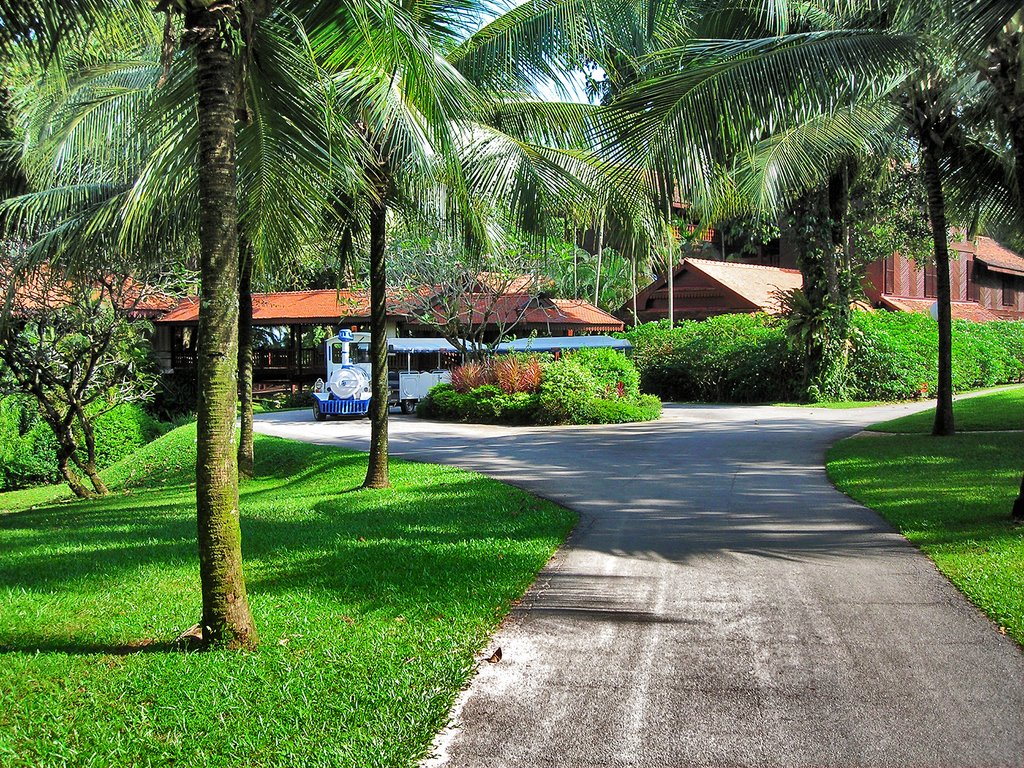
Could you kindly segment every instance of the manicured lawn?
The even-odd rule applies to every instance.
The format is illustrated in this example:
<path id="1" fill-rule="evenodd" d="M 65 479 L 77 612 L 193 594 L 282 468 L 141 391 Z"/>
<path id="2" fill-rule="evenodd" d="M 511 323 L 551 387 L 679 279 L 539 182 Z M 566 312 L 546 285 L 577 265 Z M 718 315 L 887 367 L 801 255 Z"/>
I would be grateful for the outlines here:
<path id="1" fill-rule="evenodd" d="M 244 486 L 242 502 L 247 581 L 263 645 L 254 653 L 188 653 L 172 649 L 169 641 L 198 620 L 199 602 L 193 497 L 194 425 L 167 434 L 106 474 L 119 491 L 100 501 L 49 503 L 54 491 L 37 490 L 0 495 L 0 595 L 0 766 L 84 765 L 279 766 L 409 766 L 422 756 L 472 669 L 475 654 L 576 521 L 571 512 L 489 479 L 454 469 L 394 461 L 392 491 L 356 491 L 365 470 L 365 455 L 257 436 L 258 477 Z"/>
<path id="2" fill-rule="evenodd" d="M 954 404 L 954 420 L 957 431 L 970 431 L 1024 430 L 1024 387 L 957 400 Z M 873 431 L 900 433 L 931 433 L 934 419 L 934 408 L 868 427 Z"/>
<path id="3" fill-rule="evenodd" d="M 873 407 L 884 404 L 882 401 L 842 401 L 838 402 L 816 403 L 813 404 L 805 403 L 778 403 L 772 404 L 782 407 L 815 408 L 819 408 L 839 410 L 854 409 Z"/>
<path id="4" fill-rule="evenodd" d="M 880 513 L 934 561 L 939 569 L 996 623 L 1024 645 L 1024 528 L 1010 524 L 1008 515 L 1024 469 L 1024 442 L 1020 435 L 978 432 L 937 439 L 928 435 L 883 435 L 851 438 L 835 444 L 828 453 L 827 471 L 837 488 Z"/>

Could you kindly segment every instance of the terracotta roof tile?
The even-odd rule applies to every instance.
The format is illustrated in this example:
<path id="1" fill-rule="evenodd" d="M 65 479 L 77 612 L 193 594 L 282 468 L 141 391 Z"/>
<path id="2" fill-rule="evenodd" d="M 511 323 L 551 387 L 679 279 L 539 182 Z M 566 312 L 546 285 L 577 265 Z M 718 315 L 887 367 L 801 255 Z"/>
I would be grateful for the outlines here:
<path id="1" fill-rule="evenodd" d="M 983 307 L 976 302 L 965 302 L 953 301 L 951 305 L 951 312 L 953 320 L 968 320 L 976 322 L 986 322 L 1003 319 L 998 315 Z M 930 314 L 931 308 L 935 303 L 935 299 L 925 299 L 897 298 L 889 296 L 881 296 L 881 303 L 888 308 L 900 311 L 924 314 Z"/>
<path id="2" fill-rule="evenodd" d="M 798 270 L 692 258 L 685 258 L 683 264 L 705 275 L 763 310 L 767 312 L 777 312 L 780 308 L 775 293 L 779 291 L 787 292 L 802 287 L 802 275 Z"/>
<path id="3" fill-rule="evenodd" d="M 342 319 L 365 319 L 369 317 L 368 292 L 355 290 L 312 290 L 308 291 L 253 294 L 253 319 L 258 324 L 317 323 L 335 323 Z M 541 298 L 523 311 L 524 305 L 532 301 L 529 293 L 510 293 L 496 301 L 490 296 L 481 295 L 473 304 L 473 323 L 483 322 L 484 313 L 490 311 L 498 323 L 509 324 L 522 315 L 523 325 L 570 325 L 581 331 L 596 330 L 621 330 L 625 327 L 620 320 L 585 301 Z M 169 324 L 194 324 L 198 319 L 199 305 L 198 298 L 189 296 L 157 322 Z M 407 301 L 401 301 L 396 295 L 388 298 L 388 315 L 395 317 L 408 317 L 413 313 Z"/>
<path id="4" fill-rule="evenodd" d="M 369 316 L 369 302 L 367 292 L 329 289 L 289 292 L 253 293 L 253 320 L 259 324 L 288 323 L 292 322 L 313 323 L 336 323 L 342 318 L 365 318 Z M 161 318 L 158 322 L 172 324 L 189 324 L 197 322 L 199 311 L 199 297 L 188 297 L 180 302 L 176 307 Z"/>
<path id="5" fill-rule="evenodd" d="M 977 259 L 997 271 L 1006 271 L 1016 274 L 1024 275 L 1024 258 L 1013 251 L 1003 246 L 993 239 L 986 237 L 978 237 L 975 242 L 958 240 L 950 243 L 950 249 L 962 253 L 973 253 Z"/>

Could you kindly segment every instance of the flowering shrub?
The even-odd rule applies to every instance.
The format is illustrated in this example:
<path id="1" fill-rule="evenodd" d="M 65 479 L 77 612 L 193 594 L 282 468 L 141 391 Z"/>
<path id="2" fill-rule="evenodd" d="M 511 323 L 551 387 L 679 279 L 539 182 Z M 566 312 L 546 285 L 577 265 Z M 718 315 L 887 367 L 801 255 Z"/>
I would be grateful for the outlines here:
<path id="1" fill-rule="evenodd" d="M 455 391 L 461 394 L 465 394 L 481 386 L 494 383 L 494 376 L 490 366 L 483 363 L 470 361 L 452 370 L 452 386 Z"/>
<path id="2" fill-rule="evenodd" d="M 627 357 L 610 350 L 583 350 L 563 355 L 560 359 L 543 362 L 536 356 L 511 355 L 498 358 L 488 367 L 473 362 L 454 370 L 451 385 L 437 385 L 420 404 L 416 412 L 423 418 L 505 424 L 562 424 L 617 423 L 652 420 L 659 417 L 662 405 L 656 397 L 638 394 L 638 373 Z"/>
<path id="3" fill-rule="evenodd" d="M 525 357 L 520 355 L 510 354 L 499 358 L 494 361 L 491 368 L 496 382 L 506 394 L 529 393 L 536 393 L 540 387 L 542 374 L 541 363 L 536 356 Z"/>

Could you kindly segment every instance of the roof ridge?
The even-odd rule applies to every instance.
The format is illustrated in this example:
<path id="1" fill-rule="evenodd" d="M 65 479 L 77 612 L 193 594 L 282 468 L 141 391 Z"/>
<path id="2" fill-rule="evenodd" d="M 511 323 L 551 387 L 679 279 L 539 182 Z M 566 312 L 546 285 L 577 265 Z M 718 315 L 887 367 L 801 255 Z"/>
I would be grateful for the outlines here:
<path id="1" fill-rule="evenodd" d="M 710 264 L 731 267 L 736 267 L 760 270 L 776 271 L 794 274 L 801 274 L 798 269 L 778 267 L 774 266 L 757 264 L 748 264 L 740 262 L 735 262 L 711 259 L 706 259 L 691 257 L 685 257 L 683 262 L 696 262 L 698 265 L 703 264 Z"/>

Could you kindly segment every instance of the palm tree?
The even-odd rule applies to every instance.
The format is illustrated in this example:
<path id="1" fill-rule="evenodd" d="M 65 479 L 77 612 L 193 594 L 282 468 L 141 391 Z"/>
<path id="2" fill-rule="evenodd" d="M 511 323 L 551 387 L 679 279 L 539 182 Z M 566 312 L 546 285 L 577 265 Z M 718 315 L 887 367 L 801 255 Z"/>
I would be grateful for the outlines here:
<path id="1" fill-rule="evenodd" d="M 110 246 L 106 231 L 118 232 L 118 246 L 131 255 L 149 243 L 183 237 L 193 222 L 200 222 L 201 298 L 198 423 L 197 504 L 203 598 L 203 634 L 207 644 L 240 647 L 255 644 L 256 636 L 246 600 L 241 565 L 236 458 L 234 446 L 239 292 L 238 230 L 244 229 L 250 252 L 263 255 L 279 249 L 296 220 L 306 224 L 316 219 L 323 200 L 316 174 L 302 173 L 312 165 L 331 167 L 329 145 L 316 123 L 327 110 L 296 97 L 304 92 L 265 85 L 260 76 L 291 80 L 303 61 L 301 39 L 289 47 L 284 30 L 296 27 L 287 17 L 246 17 L 241 8 L 227 8 L 228 32 L 232 23 L 243 23 L 250 34 L 245 80 L 239 73 L 244 61 L 226 46 L 225 29 L 204 11 L 193 16 L 193 64 L 182 58 L 171 63 L 170 81 L 158 88 L 153 84 L 166 79 L 155 56 L 92 72 L 94 78 L 128 78 L 112 84 L 104 99 L 88 101 L 87 119 L 71 122 L 76 127 L 103 125 L 101 111 L 121 119 L 105 123 L 132 128 L 108 154 L 121 151 L 128 161 L 112 163 L 113 183 L 95 158 L 84 166 L 93 174 L 88 183 L 13 201 L 29 214 L 47 211 L 46 201 L 64 205 L 73 215 L 41 239 L 41 245 L 57 248 Z M 80 138 L 72 129 L 53 144 L 64 148 Z M 239 91 L 244 84 L 246 112 L 240 115 Z M 234 169 L 242 168 L 241 196 Z M 277 192 L 285 186 L 293 191 L 286 197 Z M 260 57 L 252 57 L 252 46 L 260 46 Z M 319 198 L 314 214 L 308 201 Z M 242 130 L 235 136 L 240 116 Z"/>
<path id="2" fill-rule="evenodd" d="M 401 33 L 384 35 L 385 21 L 370 13 L 359 21 L 371 24 L 363 46 L 344 23 L 313 39 L 328 68 L 335 72 L 340 111 L 347 114 L 373 153 L 363 167 L 369 190 L 361 203 L 369 229 L 372 385 L 371 446 L 364 488 L 380 488 L 388 486 L 387 427 L 388 411 L 385 325 L 387 288 L 385 250 L 388 217 L 408 200 L 444 213 L 439 217 L 449 235 L 486 248 L 494 236 L 483 211 L 500 200 L 522 225 L 532 226 L 540 212 L 556 200 L 577 202 L 604 180 L 598 159 L 585 151 L 593 141 L 597 111 L 582 105 L 542 104 L 518 89 L 539 73 L 553 73 L 552 59 L 534 51 L 537 32 L 565 19 L 552 11 L 571 7 L 572 3 L 527 2 L 471 33 L 472 22 L 485 14 L 490 5 L 482 0 L 468 0 L 443 6 L 425 0 L 415 0 L 390 9 L 386 22 Z M 513 56 L 510 44 L 520 42 Z"/>

